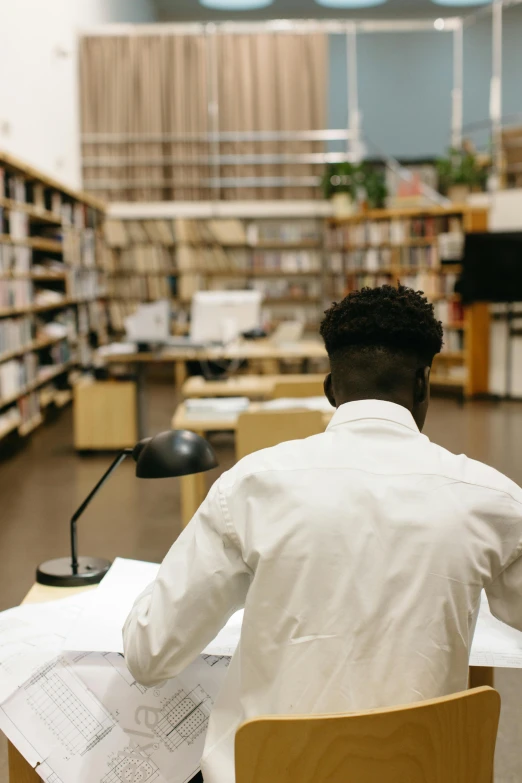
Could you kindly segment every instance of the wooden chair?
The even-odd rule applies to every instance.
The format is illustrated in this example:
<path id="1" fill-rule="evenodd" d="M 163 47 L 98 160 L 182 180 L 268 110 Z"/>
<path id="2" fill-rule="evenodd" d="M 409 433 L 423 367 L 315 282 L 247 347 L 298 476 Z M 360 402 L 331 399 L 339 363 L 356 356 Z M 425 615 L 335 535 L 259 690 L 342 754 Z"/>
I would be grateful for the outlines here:
<path id="1" fill-rule="evenodd" d="M 242 724 L 236 733 L 235 744 L 236 783 L 491 783 L 496 739 L 500 709 L 500 695 L 488 686 L 433 700 L 355 714 L 336 715 L 259 717 Z"/>
<path id="2" fill-rule="evenodd" d="M 286 410 L 282 411 L 248 411 L 239 415 L 236 433 L 236 456 L 238 460 L 254 451 L 273 446 L 285 441 L 303 438 L 323 432 L 325 427 L 321 411 L 299 410 Z"/>
<path id="3" fill-rule="evenodd" d="M 272 397 L 277 398 L 289 397 L 290 398 L 298 398 L 320 396 L 324 395 L 323 383 L 323 379 L 319 380 L 315 379 L 310 379 L 303 375 L 303 379 L 285 380 L 277 382 L 274 386 Z"/>

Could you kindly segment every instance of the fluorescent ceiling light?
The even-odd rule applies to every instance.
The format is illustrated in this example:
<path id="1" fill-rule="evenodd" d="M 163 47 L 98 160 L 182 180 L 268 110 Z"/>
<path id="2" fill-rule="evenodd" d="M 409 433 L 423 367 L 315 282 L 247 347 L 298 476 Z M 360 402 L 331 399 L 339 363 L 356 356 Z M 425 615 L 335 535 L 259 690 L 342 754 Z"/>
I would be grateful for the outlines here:
<path id="1" fill-rule="evenodd" d="M 322 7 L 340 9 L 356 9 L 377 6 L 384 4 L 387 0 L 315 0 L 316 3 Z"/>
<path id="2" fill-rule="evenodd" d="M 491 4 L 492 0 L 432 0 L 433 3 L 440 6 L 460 7 L 481 6 L 487 5 Z"/>
<path id="3" fill-rule="evenodd" d="M 263 8 L 270 6 L 273 2 L 273 0 L 199 0 L 204 7 L 216 10 L 229 11 L 245 11 Z"/>

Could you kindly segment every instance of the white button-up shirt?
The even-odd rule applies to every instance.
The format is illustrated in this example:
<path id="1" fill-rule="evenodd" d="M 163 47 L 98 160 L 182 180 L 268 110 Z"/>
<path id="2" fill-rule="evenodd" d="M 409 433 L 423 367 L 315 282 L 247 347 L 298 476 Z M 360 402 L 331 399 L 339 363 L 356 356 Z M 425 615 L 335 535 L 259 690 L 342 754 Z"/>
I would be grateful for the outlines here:
<path id="1" fill-rule="evenodd" d="M 218 479 L 200 509 L 166 556 L 155 583 L 138 598 L 124 630 L 126 660 L 136 679 L 150 685 L 176 675 L 200 653 L 238 608 L 245 607 L 241 638 L 210 719 L 202 765 L 205 783 L 231 783 L 234 779 L 234 734 L 241 721 L 263 714 L 324 713 L 349 712 L 432 698 L 467 688 L 469 654 L 482 588 L 486 589 L 491 609 L 498 618 L 522 630 L 522 489 L 497 471 L 463 456 L 453 455 L 420 434 L 408 410 L 391 402 L 368 400 L 344 404 L 336 411 L 325 433 L 251 454 Z"/>

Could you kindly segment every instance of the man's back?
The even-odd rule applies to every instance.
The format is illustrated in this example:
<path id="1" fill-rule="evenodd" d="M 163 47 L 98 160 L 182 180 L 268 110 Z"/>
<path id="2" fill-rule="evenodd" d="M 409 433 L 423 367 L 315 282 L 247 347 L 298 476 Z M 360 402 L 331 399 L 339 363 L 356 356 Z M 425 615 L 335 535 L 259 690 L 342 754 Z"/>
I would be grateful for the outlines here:
<path id="1" fill-rule="evenodd" d="M 409 411 L 393 403 L 367 400 L 340 406 L 326 433 L 301 441 L 292 442 L 248 456 L 216 482 L 201 517 L 222 515 L 228 579 L 234 586 L 225 601 L 231 609 L 246 603 L 241 640 L 210 721 L 203 766 L 205 781 L 217 783 L 231 778 L 235 729 L 244 720 L 260 714 L 347 712 L 430 698 L 466 688 L 468 659 L 481 590 L 484 586 L 502 618 L 522 627 L 522 597 L 507 595 L 503 580 L 517 554 L 522 537 L 522 492 L 516 485 L 487 466 L 448 453 L 420 434 Z M 206 547 L 205 535 L 200 533 L 198 547 Z M 184 639 L 182 624 L 172 632 Z M 171 565 L 174 580 L 181 561 Z M 197 599 L 191 609 L 198 611 Z"/>
<path id="2" fill-rule="evenodd" d="M 235 609 L 245 606 L 241 641 L 210 719 L 202 768 L 206 783 L 230 783 L 234 777 L 234 734 L 239 723 L 258 714 L 343 712 L 403 703 L 446 694 L 466 688 L 469 652 L 482 588 L 486 589 L 493 614 L 522 630 L 522 490 L 494 470 L 436 447 L 420 434 L 429 405 L 431 366 L 443 345 L 443 330 L 431 303 L 419 292 L 400 285 L 353 291 L 326 311 L 320 330 L 331 365 L 324 384 L 326 397 L 337 410 L 326 433 L 250 455 L 215 483 L 202 507 L 165 558 L 155 584 L 138 599 L 124 629 L 127 662 L 138 680 L 151 684 L 178 673 L 215 635 Z"/>

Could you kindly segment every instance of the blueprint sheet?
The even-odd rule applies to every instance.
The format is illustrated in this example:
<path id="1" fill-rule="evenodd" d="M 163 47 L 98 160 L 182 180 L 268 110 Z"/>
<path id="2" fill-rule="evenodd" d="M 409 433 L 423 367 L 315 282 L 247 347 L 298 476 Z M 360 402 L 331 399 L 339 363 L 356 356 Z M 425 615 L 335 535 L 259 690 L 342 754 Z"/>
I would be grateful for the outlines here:
<path id="1" fill-rule="evenodd" d="M 0 613 L 0 704 L 18 687 L 22 685 L 40 666 L 53 659 L 62 651 L 68 630 L 80 616 L 91 599 L 89 591 L 72 597 L 48 603 L 25 605 Z"/>
<path id="2" fill-rule="evenodd" d="M 0 706 L 0 727 L 46 783 L 187 783 L 199 769 L 210 711 L 225 674 L 229 658 L 201 656 L 180 675 L 157 687 L 147 688 L 136 683 L 120 654 L 108 653 L 71 654 L 60 655 L 42 667 Z"/>

